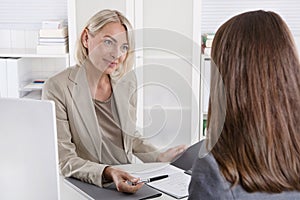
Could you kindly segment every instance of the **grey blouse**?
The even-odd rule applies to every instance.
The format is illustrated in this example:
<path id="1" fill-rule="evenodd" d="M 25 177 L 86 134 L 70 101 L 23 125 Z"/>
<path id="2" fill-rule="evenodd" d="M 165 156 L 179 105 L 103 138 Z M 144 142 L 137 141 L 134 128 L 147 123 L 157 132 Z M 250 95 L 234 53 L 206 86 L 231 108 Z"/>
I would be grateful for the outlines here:
<path id="1" fill-rule="evenodd" d="M 100 129 L 100 133 L 102 138 L 102 151 L 101 158 L 100 162 L 110 165 L 113 165 L 129 163 L 129 161 L 124 150 L 122 131 L 120 128 L 119 120 L 116 116 L 112 114 L 112 107 L 115 107 L 114 101 L 111 99 L 115 97 L 111 94 L 111 97 L 107 100 L 105 102 L 93 99 L 95 107 L 97 117 Z"/>
<path id="2" fill-rule="evenodd" d="M 215 159 L 211 153 L 208 153 L 205 157 L 201 158 L 197 158 L 194 163 L 192 171 L 192 176 L 191 181 L 189 187 L 189 198 L 187 199 L 194 200 L 233 200 L 231 199 L 246 200 L 300 200 L 300 192 L 296 191 L 277 193 L 267 193 L 259 192 L 249 193 L 243 189 L 241 185 L 231 188 L 231 184 L 226 180 L 220 172 L 218 165 Z"/>

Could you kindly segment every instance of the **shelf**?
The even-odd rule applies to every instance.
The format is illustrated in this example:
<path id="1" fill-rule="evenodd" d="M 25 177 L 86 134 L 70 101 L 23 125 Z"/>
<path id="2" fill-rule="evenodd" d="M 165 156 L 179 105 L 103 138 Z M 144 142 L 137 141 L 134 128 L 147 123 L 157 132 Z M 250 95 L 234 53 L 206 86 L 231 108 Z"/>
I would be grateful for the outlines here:
<path id="1" fill-rule="evenodd" d="M 37 58 L 67 58 L 69 54 L 68 53 L 64 54 L 38 54 L 36 53 L 36 49 L 34 48 L 29 49 L 28 47 L 27 49 L 21 48 L 0 48 L 0 57 L 20 57 Z"/>
<path id="2" fill-rule="evenodd" d="M 44 83 L 46 80 L 47 79 L 40 79 L 35 81 L 41 81 L 43 82 L 34 83 L 36 82 L 31 82 L 23 87 L 20 91 L 26 91 L 24 92 L 28 91 L 41 90 L 42 90 Z"/>
<path id="3" fill-rule="evenodd" d="M 21 98 L 26 99 L 30 99 L 41 100 L 42 91 L 40 90 L 36 90 L 32 91 L 28 93 L 24 96 Z"/>
<path id="4" fill-rule="evenodd" d="M 201 54 L 201 58 L 205 60 L 211 60 L 211 56 L 206 54 Z"/>

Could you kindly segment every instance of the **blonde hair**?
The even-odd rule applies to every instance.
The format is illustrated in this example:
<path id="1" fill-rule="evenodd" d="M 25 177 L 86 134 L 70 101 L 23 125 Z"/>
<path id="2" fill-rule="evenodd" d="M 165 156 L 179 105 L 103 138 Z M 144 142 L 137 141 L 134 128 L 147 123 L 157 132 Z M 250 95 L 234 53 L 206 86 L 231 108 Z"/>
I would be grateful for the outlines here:
<path id="1" fill-rule="evenodd" d="M 134 37 L 132 29 L 132 26 L 128 20 L 123 14 L 118 11 L 114 10 L 104 9 L 106 10 L 99 11 L 88 20 L 85 26 L 77 40 L 75 50 L 75 58 L 77 65 L 82 66 L 85 61 L 88 57 L 88 52 L 82 41 L 82 37 L 85 31 L 85 29 L 88 29 L 91 35 L 95 35 L 100 32 L 103 27 L 108 24 L 114 22 L 119 23 L 123 25 L 127 33 L 127 38 L 129 46 L 128 52 L 126 57 L 125 60 L 120 68 L 114 72 L 113 76 L 118 77 L 120 77 L 125 73 L 132 69 L 134 61 Z"/>

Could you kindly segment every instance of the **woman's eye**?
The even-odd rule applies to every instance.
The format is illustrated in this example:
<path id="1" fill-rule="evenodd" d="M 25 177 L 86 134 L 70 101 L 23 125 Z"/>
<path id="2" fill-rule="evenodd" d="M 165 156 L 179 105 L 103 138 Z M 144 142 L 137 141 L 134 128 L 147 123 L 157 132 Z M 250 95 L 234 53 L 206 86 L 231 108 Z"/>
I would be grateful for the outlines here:
<path id="1" fill-rule="evenodd" d="M 105 41 L 104 39 L 104 44 L 110 46 L 114 43 L 110 40 L 106 39 Z"/>
<path id="2" fill-rule="evenodd" d="M 122 45 L 121 50 L 123 52 L 127 52 L 129 50 L 129 46 L 127 45 Z"/>

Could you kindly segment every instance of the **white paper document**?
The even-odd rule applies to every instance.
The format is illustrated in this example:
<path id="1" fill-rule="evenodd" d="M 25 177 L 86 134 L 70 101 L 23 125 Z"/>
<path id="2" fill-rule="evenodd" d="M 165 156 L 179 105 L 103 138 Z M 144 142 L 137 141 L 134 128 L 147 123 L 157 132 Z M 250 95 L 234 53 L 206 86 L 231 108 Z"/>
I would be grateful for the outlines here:
<path id="1" fill-rule="evenodd" d="M 176 198 L 183 198 L 188 196 L 188 187 L 191 179 L 190 175 L 184 173 L 184 170 L 181 169 L 167 163 L 146 163 L 144 164 L 139 164 L 121 165 L 116 167 L 120 168 L 128 172 L 132 175 L 139 178 L 143 179 L 147 179 L 163 175 L 168 175 L 168 177 L 163 179 L 151 182 L 146 184 L 158 190 Z"/>
<path id="2" fill-rule="evenodd" d="M 160 191 L 170 195 L 176 198 L 183 198 L 188 196 L 188 188 L 191 178 L 191 176 L 186 174 L 183 172 L 176 172 L 178 173 L 170 174 L 169 177 L 164 179 L 148 183 L 147 184 L 152 187 Z"/>

